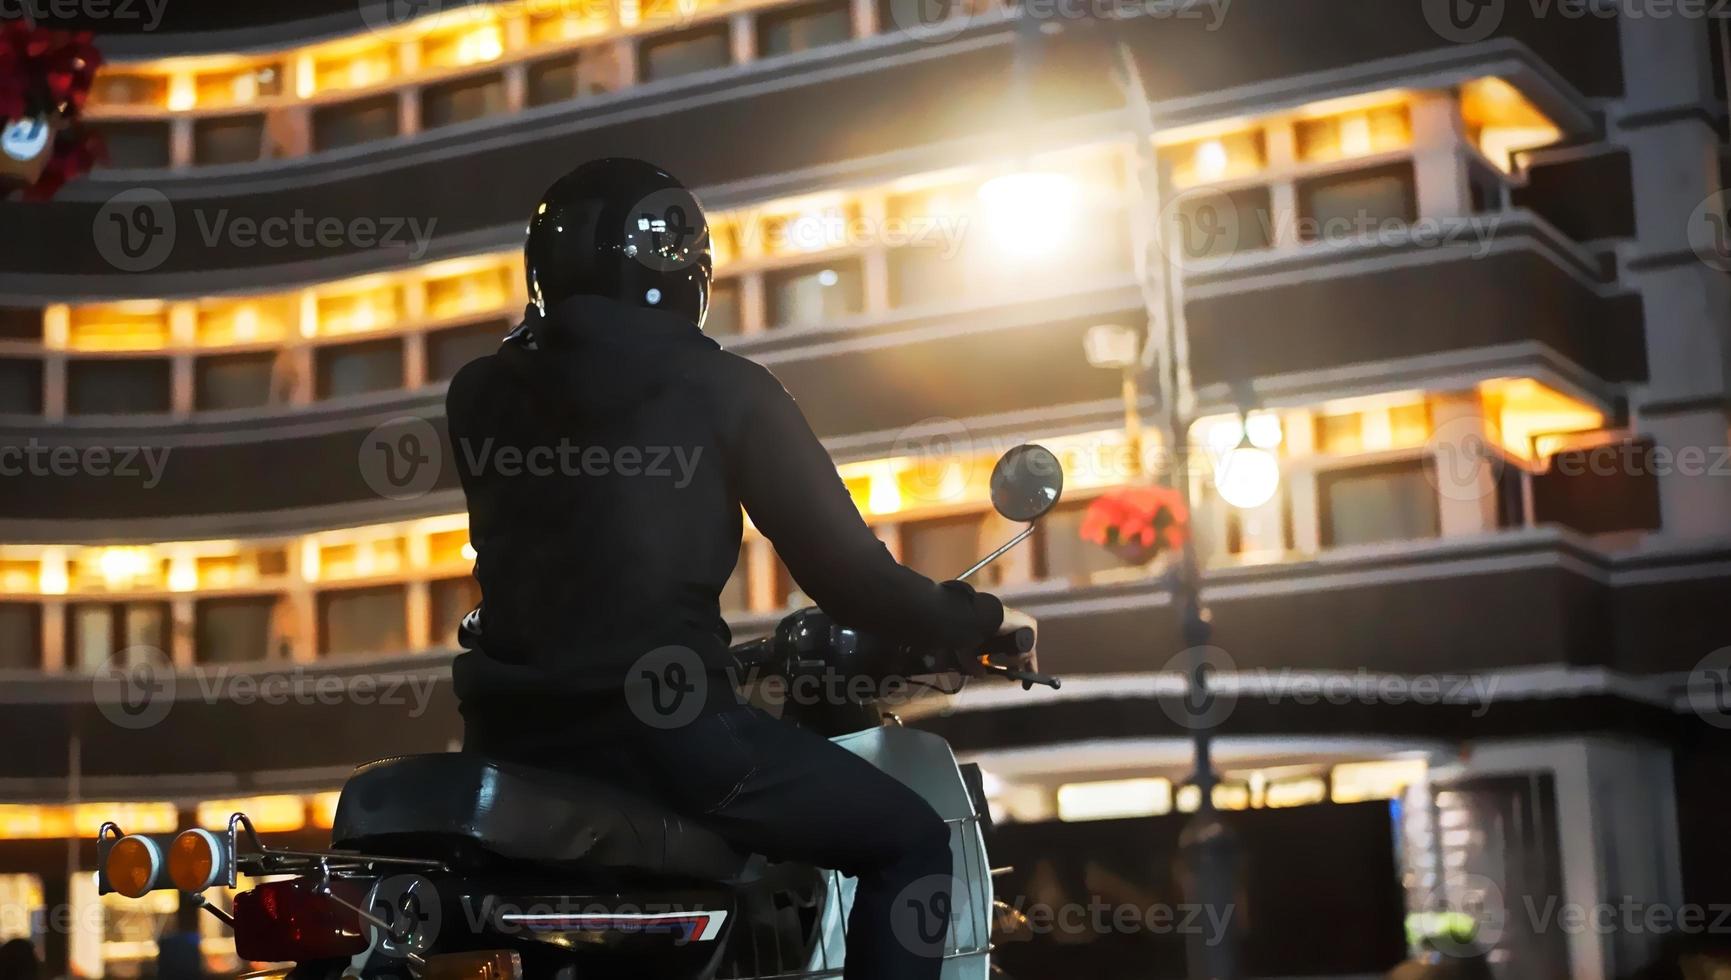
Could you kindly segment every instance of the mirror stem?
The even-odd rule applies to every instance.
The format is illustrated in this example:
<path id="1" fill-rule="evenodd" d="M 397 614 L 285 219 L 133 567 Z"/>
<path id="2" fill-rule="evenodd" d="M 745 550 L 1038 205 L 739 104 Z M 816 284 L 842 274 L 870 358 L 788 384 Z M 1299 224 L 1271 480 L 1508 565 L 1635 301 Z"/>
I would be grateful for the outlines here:
<path id="1" fill-rule="evenodd" d="M 965 581 L 983 567 L 995 560 L 1026 539 L 1032 534 L 1036 527 L 1035 523 L 1030 523 L 1007 542 L 993 551 L 955 578 L 956 581 Z"/>

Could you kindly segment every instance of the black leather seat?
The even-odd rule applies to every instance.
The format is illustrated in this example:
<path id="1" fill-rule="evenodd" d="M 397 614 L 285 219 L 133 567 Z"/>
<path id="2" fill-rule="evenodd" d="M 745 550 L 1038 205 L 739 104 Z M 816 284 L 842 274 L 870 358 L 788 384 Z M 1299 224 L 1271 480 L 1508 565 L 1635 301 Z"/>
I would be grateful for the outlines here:
<path id="1" fill-rule="evenodd" d="M 366 850 L 369 843 L 408 838 L 467 837 L 488 852 L 508 859 L 557 865 L 572 865 L 719 880 L 737 877 L 749 859 L 720 836 L 651 801 L 601 783 L 497 761 L 477 754 L 460 752 L 384 759 L 358 767 L 344 787 L 333 823 L 333 841 L 336 847 Z"/>

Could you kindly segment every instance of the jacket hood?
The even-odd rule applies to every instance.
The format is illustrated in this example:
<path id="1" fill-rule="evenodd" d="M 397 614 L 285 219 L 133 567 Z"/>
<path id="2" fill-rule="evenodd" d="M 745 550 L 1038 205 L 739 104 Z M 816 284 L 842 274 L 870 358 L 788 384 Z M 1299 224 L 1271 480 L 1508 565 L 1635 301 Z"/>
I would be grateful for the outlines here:
<path id="1" fill-rule="evenodd" d="M 616 413 L 651 398 L 675 379 L 674 361 L 694 351 L 720 349 L 697 326 L 676 313 L 630 306 L 605 297 L 581 295 L 568 298 L 542 315 L 531 303 L 523 321 L 497 353 L 505 366 L 525 383 L 532 396 L 559 414 L 587 416 Z"/>

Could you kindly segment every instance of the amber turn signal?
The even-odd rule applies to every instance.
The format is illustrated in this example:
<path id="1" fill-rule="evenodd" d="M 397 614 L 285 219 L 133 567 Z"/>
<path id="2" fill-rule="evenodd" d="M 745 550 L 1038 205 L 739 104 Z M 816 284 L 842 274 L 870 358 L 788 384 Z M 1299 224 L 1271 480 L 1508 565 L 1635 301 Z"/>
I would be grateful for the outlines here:
<path id="1" fill-rule="evenodd" d="M 111 888 L 120 895 L 129 898 L 140 898 L 162 884 L 161 877 L 165 866 L 160 846 L 150 838 L 133 835 L 121 838 L 109 849 L 104 869 Z"/>
<path id="2" fill-rule="evenodd" d="M 201 892 L 226 879 L 227 868 L 226 849 L 223 842 L 216 834 L 204 829 L 189 829 L 176 836 L 170 844 L 167 858 L 168 874 L 176 888 L 188 892 Z"/>

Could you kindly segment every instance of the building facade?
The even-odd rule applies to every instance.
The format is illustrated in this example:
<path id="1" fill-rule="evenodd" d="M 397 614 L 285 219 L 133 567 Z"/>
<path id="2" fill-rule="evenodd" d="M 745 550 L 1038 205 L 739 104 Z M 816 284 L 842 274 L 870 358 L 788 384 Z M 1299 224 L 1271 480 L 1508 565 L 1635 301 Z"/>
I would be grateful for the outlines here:
<path id="1" fill-rule="evenodd" d="M 825 440 L 861 510 L 899 559 L 935 577 L 951 577 L 1015 530 L 990 513 L 985 483 L 994 456 L 1023 440 L 1048 444 L 1066 462 L 1067 498 L 1026 547 L 990 569 L 991 587 L 1042 619 L 1042 666 L 1067 680 L 1058 693 L 983 686 L 902 713 L 984 767 L 995 814 L 1011 835 L 1091 820 L 1155 820 L 1194 809 L 1181 637 L 1165 560 L 1132 563 L 1080 536 L 1090 503 L 1187 453 L 1219 698 L 1210 708 L 1223 811 L 1378 812 L 1396 921 L 1416 935 L 1442 913 L 1468 914 L 1509 976 L 1607 980 L 1632 972 L 1689 929 L 1566 927 L 1534 907 L 1708 909 L 1730 893 L 1717 827 L 1731 708 L 1731 443 L 1726 418 L 1731 339 L 1723 22 L 1679 7 L 1294 0 L 1144 4 L 1109 11 L 875 0 L 697 0 L 587 4 L 378 6 L 211 12 L 208 21 L 98 35 L 108 56 L 89 113 L 108 138 L 110 163 L 46 204 L 0 206 L 0 731 L 9 750 L 0 766 L 0 933 L 39 935 L 55 969 L 83 976 L 137 975 L 163 922 L 197 920 L 172 900 L 124 907 L 95 897 L 89 841 L 102 819 L 153 832 L 224 820 L 238 800 L 285 840 L 317 841 L 348 768 L 374 757 L 451 748 L 461 735 L 447 676 L 458 618 L 478 599 L 442 390 L 460 365 L 495 346 L 523 306 L 520 234 L 540 189 L 582 159 L 615 154 L 650 158 L 682 176 L 712 212 L 718 276 L 707 330 L 724 345 L 773 368 Z M 1150 264 L 1164 273 L 1196 416 L 1183 448 L 1127 435 L 1120 373 L 1091 366 L 1083 344 L 1092 327 L 1148 328 Z M 803 602 L 766 540 L 749 531 L 724 605 L 741 637 Z M 1252 440 L 1279 459 L 1280 483 L 1266 504 L 1233 508 L 1215 490 L 1227 451 Z M 1137 183 L 1146 132 L 1110 70 L 1116 43 L 1138 63 L 1161 177 L 1152 200 Z M 1392 965 L 1387 941 L 1354 960 L 1296 952 L 1259 975 L 1370 973 Z M 1043 174 L 1047 193 L 1007 198 L 981 189 L 1020 171 Z M 1152 428 L 1164 409 L 1143 376 L 1130 410 Z M 1282 899 L 1252 918 L 1247 941 L 1281 931 Z M 1042 19 L 1038 45 L 1016 44 L 1018 18 Z M 118 665 L 151 679 L 144 691 L 111 680 Z M 211 928 L 211 964 L 239 966 Z"/>

